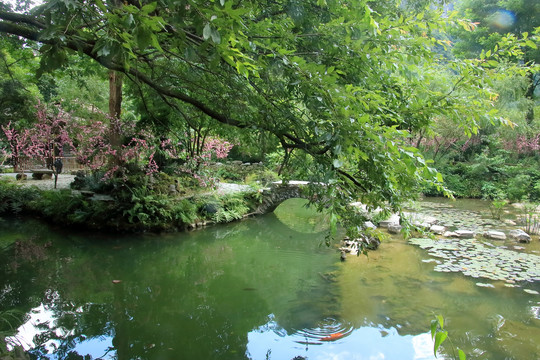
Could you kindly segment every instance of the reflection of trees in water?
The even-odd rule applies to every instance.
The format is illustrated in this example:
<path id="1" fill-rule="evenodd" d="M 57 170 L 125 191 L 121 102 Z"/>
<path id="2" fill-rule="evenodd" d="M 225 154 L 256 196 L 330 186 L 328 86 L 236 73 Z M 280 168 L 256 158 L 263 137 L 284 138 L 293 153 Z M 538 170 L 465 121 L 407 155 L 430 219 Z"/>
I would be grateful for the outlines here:
<path id="1" fill-rule="evenodd" d="M 226 226 L 219 226 L 195 233 L 170 235 L 114 245 L 104 243 L 73 245 L 61 239 L 53 239 L 51 244 L 42 247 L 43 255 L 35 249 L 27 251 L 31 256 L 20 260 L 16 270 L 3 269 L 7 275 L 0 283 L 1 289 L 12 289 L 0 297 L 0 308 L 22 308 L 26 313 L 42 304 L 53 314 L 53 319 L 36 340 L 35 355 L 41 358 L 46 352 L 45 344 L 56 339 L 58 358 L 69 358 L 78 344 L 92 338 L 111 337 L 118 358 L 177 358 L 181 357 L 202 358 L 237 359 L 245 353 L 248 332 L 266 322 L 268 314 L 275 313 L 278 321 L 291 330 L 306 326 L 326 315 L 327 309 L 317 300 L 326 297 L 337 303 L 329 290 L 330 283 L 316 274 L 327 267 L 323 259 L 329 254 L 324 252 L 315 256 L 311 248 L 306 249 L 306 234 L 295 234 L 272 215 L 261 219 L 253 219 Z M 15 245 L 0 254 L 1 261 L 11 258 L 15 250 Z M 51 240 L 56 235 L 46 234 Z"/>

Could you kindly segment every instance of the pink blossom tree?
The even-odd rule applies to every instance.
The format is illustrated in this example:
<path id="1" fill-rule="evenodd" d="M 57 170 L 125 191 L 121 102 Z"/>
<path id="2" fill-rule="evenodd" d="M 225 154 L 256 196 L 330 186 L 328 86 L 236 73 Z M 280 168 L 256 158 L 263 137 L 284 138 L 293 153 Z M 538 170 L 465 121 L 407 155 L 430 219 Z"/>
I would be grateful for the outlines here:
<path id="1" fill-rule="evenodd" d="M 6 157 L 10 159 L 13 166 L 15 172 L 22 170 L 21 164 L 23 164 L 27 139 L 28 137 L 28 130 L 24 130 L 21 132 L 12 127 L 11 121 L 5 126 L 1 127 L 4 134 L 7 140 L 8 145 L 9 149 L 4 147 L 2 150 Z"/>
<path id="2" fill-rule="evenodd" d="M 128 164 L 133 164 L 145 170 L 146 174 L 149 175 L 158 171 L 157 165 L 154 159 L 154 155 L 157 146 L 154 135 L 145 131 L 135 131 L 134 124 L 121 122 L 119 119 L 108 119 L 114 123 L 108 126 L 99 120 L 88 124 L 79 125 L 75 135 L 75 141 L 76 145 L 74 151 L 78 161 L 93 170 L 106 170 L 104 177 L 106 179 L 117 177 L 126 177 L 125 170 Z M 114 137 L 118 136 L 124 140 L 116 147 L 111 140 L 111 133 L 110 129 L 114 127 Z"/>
<path id="3" fill-rule="evenodd" d="M 46 167 L 54 171 L 55 179 L 55 188 L 58 176 L 57 169 L 53 168 L 54 159 L 59 156 L 63 156 L 64 146 L 74 147 L 67 129 L 71 119 L 70 115 L 64 111 L 59 105 L 52 112 L 44 106 L 39 101 L 36 110 L 37 121 L 32 128 L 18 131 L 10 123 L 2 129 L 10 147 L 10 155 L 12 163 L 16 172 L 22 170 L 21 166 L 25 158 L 41 161 Z"/>
<path id="4" fill-rule="evenodd" d="M 9 147 L 0 153 L 10 157 L 14 166 L 18 169 L 26 157 L 43 162 L 46 167 L 52 169 L 55 158 L 63 156 L 65 149 L 70 149 L 75 155 L 78 162 L 93 170 L 105 170 L 104 179 L 116 177 L 127 179 L 126 169 L 133 164 L 149 175 L 159 171 L 156 155 L 157 151 L 167 158 L 179 158 L 185 161 L 179 171 L 190 175 L 197 179 L 202 186 L 209 186 L 214 182 L 203 174 L 203 170 L 211 161 L 226 158 L 233 144 L 216 136 L 206 136 L 194 147 L 191 140 L 175 142 L 167 137 L 158 138 L 148 131 L 136 130 L 134 123 L 123 122 L 117 118 L 109 119 L 109 124 L 101 120 L 82 123 L 73 118 L 59 106 L 48 108 L 40 103 L 36 106 L 37 123 L 31 128 L 18 131 L 10 124 L 2 128 Z"/>
<path id="5" fill-rule="evenodd" d="M 40 103 L 37 104 L 36 109 L 37 122 L 27 133 L 26 145 L 23 150 L 28 157 L 41 160 L 47 168 L 53 169 L 54 158 L 63 156 L 65 147 L 72 149 L 73 145 L 68 129 L 72 121 L 71 116 L 59 106 L 55 106 L 53 109 L 49 109 Z"/>

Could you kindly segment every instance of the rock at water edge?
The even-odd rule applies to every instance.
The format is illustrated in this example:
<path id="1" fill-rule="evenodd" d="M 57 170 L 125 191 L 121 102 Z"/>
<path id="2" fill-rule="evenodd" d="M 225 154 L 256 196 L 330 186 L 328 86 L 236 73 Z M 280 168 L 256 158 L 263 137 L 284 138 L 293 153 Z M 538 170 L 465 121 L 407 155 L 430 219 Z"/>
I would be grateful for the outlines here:
<path id="1" fill-rule="evenodd" d="M 365 223 L 364 221 L 364 227 L 367 229 L 377 229 L 376 225 L 374 223 L 370 221 L 366 221 Z"/>
<path id="2" fill-rule="evenodd" d="M 439 225 L 432 225 L 429 230 L 433 233 L 438 235 L 442 235 L 446 231 L 446 227 Z"/>
<path id="3" fill-rule="evenodd" d="M 388 225 L 388 229 L 387 229 L 390 234 L 399 234 L 402 228 L 402 226 L 398 224 L 394 223 Z"/>
<path id="4" fill-rule="evenodd" d="M 485 232 L 484 232 L 483 236 L 486 238 L 496 240 L 506 240 L 506 234 L 502 232 L 498 231 L 490 230 Z"/>
<path id="5" fill-rule="evenodd" d="M 515 229 L 517 230 L 511 230 L 509 233 L 509 237 L 521 243 L 530 243 L 531 239 L 531 237 L 524 231 L 520 229 Z"/>
<path id="6" fill-rule="evenodd" d="M 448 238 L 458 237 L 458 234 L 454 233 L 456 232 L 447 231 L 445 232 L 444 232 L 442 236 Z"/>
<path id="7" fill-rule="evenodd" d="M 383 228 L 387 228 L 390 224 L 398 224 L 400 223 L 400 219 L 399 215 L 395 214 L 393 214 L 389 219 L 381 221 L 379 224 L 379 227 Z"/>
<path id="8" fill-rule="evenodd" d="M 459 238 L 471 239 L 475 237 L 475 235 L 473 231 L 467 230 L 457 230 L 455 232 Z"/>

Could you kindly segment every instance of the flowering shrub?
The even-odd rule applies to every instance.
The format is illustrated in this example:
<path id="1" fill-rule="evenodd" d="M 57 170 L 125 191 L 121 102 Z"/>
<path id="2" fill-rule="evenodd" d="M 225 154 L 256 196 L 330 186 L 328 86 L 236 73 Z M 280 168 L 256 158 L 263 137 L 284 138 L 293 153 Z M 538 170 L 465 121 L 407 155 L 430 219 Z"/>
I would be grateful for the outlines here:
<path id="1" fill-rule="evenodd" d="M 144 170 L 148 176 L 149 175 L 158 171 L 157 165 L 154 159 L 154 154 L 156 150 L 155 141 L 153 134 L 143 131 L 136 132 L 133 124 L 121 122 L 119 119 L 109 119 L 110 125 L 100 121 L 94 121 L 87 124 L 79 124 L 74 127 L 75 146 L 74 151 L 78 162 L 93 170 L 107 169 L 104 176 L 105 180 L 114 177 L 120 177 L 125 179 L 127 167 L 131 165 Z M 121 139 L 121 143 L 117 146 L 111 141 L 112 133 Z"/>
<path id="2" fill-rule="evenodd" d="M 186 157 L 186 163 L 179 170 L 179 171 L 193 176 L 198 182 L 201 187 L 210 187 L 215 185 L 217 179 L 206 170 L 211 161 L 226 158 L 234 145 L 231 143 L 218 137 L 211 137 L 206 139 L 201 151 L 190 156 L 186 150 L 180 152 L 181 156 Z"/>
<path id="3" fill-rule="evenodd" d="M 540 134 L 533 136 L 521 135 L 517 136 L 515 140 L 508 140 L 504 141 L 504 148 L 510 151 L 514 151 L 520 154 L 532 154 L 540 150 Z"/>
<path id="4" fill-rule="evenodd" d="M 51 112 L 39 102 L 36 108 L 37 122 L 32 128 L 27 131 L 26 145 L 23 149 L 25 155 L 29 157 L 42 159 L 46 160 L 48 167 L 52 166 L 52 159 L 56 156 L 63 156 L 64 147 L 73 148 L 73 144 L 70 136 L 67 130 L 68 125 L 71 120 L 71 116 L 67 113 L 59 106 Z"/>
<path id="5" fill-rule="evenodd" d="M 158 139 L 151 132 L 135 129 L 135 124 L 123 122 L 118 119 L 109 119 L 109 124 L 103 121 L 93 121 L 83 124 L 74 119 L 59 106 L 49 109 L 39 103 L 36 108 L 37 123 L 31 128 L 18 131 L 9 124 L 2 128 L 9 148 L 0 148 L 0 156 L 4 159 L 10 158 L 13 165 L 17 168 L 24 161 L 25 157 L 42 160 L 50 168 L 55 156 L 62 156 L 65 148 L 69 148 L 75 155 L 78 162 L 93 170 L 105 170 L 104 179 L 119 178 L 126 180 L 128 169 L 140 169 L 147 175 L 158 173 L 159 167 L 155 157 L 158 152 L 166 158 L 184 159 L 184 163 L 177 171 L 182 174 L 187 174 L 197 180 L 201 186 L 210 186 L 216 181 L 205 173 L 205 168 L 211 161 L 226 158 L 233 144 L 218 137 L 206 137 L 196 152 L 188 151 L 190 145 L 163 137 Z M 119 140 L 116 145 L 113 137 Z"/>
<path id="6" fill-rule="evenodd" d="M 9 157 L 16 171 L 22 165 L 25 157 L 42 160 L 50 169 L 55 156 L 63 156 L 64 146 L 73 147 L 72 142 L 67 130 L 67 126 L 71 117 L 58 106 L 53 112 L 49 111 L 39 102 L 36 109 L 37 122 L 32 128 L 19 131 L 12 127 L 11 121 L 2 129 L 9 145 L 9 151 L 6 149 L 2 149 L 3 156 Z"/>
<path id="7" fill-rule="evenodd" d="M 9 149 L 2 148 L 3 157 L 12 159 L 10 160 L 16 172 L 20 164 L 23 146 L 19 132 L 11 128 L 11 121 L 5 126 L 1 126 L 8 143 Z"/>
<path id="8" fill-rule="evenodd" d="M 7 159 L 11 157 L 11 155 L 7 149 L 3 148 L 0 148 L 0 166 L 2 166 L 5 162 Z"/>

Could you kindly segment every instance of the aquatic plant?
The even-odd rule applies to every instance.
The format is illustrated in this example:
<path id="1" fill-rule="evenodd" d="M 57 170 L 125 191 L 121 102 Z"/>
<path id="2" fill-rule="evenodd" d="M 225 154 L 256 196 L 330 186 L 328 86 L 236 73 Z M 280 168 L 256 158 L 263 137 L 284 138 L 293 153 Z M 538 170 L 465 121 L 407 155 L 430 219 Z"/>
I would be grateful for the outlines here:
<path id="1" fill-rule="evenodd" d="M 437 358 L 437 351 L 444 341 L 448 339 L 452 343 L 451 339 L 448 336 L 448 331 L 444 327 L 444 318 L 440 315 L 436 315 L 434 320 L 431 321 L 431 336 L 434 342 L 434 354 Z M 466 356 L 462 349 L 457 348 L 458 352 L 458 357 L 456 357 L 455 351 L 456 347 L 451 343 L 454 354 L 453 357 L 460 360 L 466 360 Z"/>
<path id="2" fill-rule="evenodd" d="M 538 204 L 532 203 L 523 203 L 522 213 L 518 217 L 518 221 L 524 231 L 530 235 L 536 235 L 540 234 L 540 221 L 539 216 L 536 210 L 538 208 Z"/>
<path id="3" fill-rule="evenodd" d="M 503 212 L 504 207 L 505 207 L 508 202 L 506 200 L 500 199 L 496 199 L 491 202 L 489 207 L 491 214 L 492 218 L 499 220 L 501 219 Z"/>
<path id="4" fill-rule="evenodd" d="M 537 265 L 540 261 L 540 256 L 532 254 L 521 253 L 501 247 L 496 247 L 490 243 L 467 239 L 447 239 L 413 238 L 409 242 L 427 250 L 429 255 L 442 259 L 436 261 L 435 271 L 444 272 L 460 272 L 467 276 L 475 278 L 485 278 L 496 281 L 505 281 L 507 286 L 513 286 L 518 282 L 540 281 L 540 269 Z"/>

